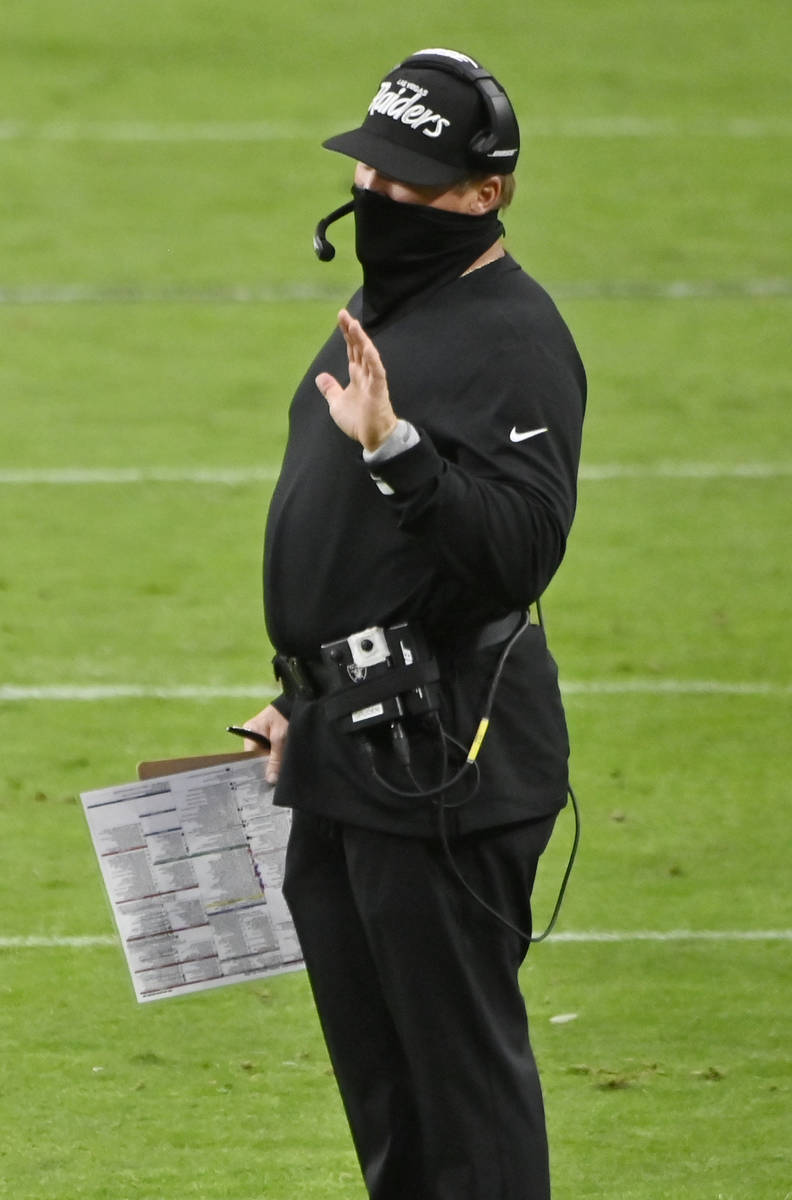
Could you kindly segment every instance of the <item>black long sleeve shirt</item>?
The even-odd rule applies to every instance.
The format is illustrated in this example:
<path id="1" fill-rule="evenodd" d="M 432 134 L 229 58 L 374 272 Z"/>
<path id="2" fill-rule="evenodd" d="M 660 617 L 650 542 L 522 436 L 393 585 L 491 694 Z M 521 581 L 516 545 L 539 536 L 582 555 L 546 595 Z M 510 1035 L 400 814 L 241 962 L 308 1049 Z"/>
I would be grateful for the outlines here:
<path id="1" fill-rule="evenodd" d="M 465 649 L 477 627 L 513 610 L 528 607 L 542 593 L 561 562 L 574 513 L 586 380 L 572 337 L 549 296 L 508 255 L 455 281 L 389 319 L 374 337 L 386 370 L 394 411 L 420 429 L 420 443 L 375 468 L 379 485 L 362 459 L 360 447 L 337 429 L 313 380 L 321 370 L 348 381 L 346 350 L 340 331 L 333 332 L 298 388 L 291 408 L 288 445 L 267 522 L 264 570 L 265 611 L 272 643 L 283 653 L 316 658 L 321 644 L 369 626 L 419 619 L 433 643 L 457 648 L 444 659 L 445 718 L 452 736 L 469 745 L 496 651 L 469 656 Z M 476 797 L 453 811 L 461 829 L 505 823 L 554 811 L 565 802 L 567 744 L 555 668 L 540 630 L 532 628 L 518 643 L 506 666 L 481 759 L 481 783 Z M 432 804 L 399 803 L 380 794 L 363 767 L 355 736 L 326 727 L 320 704 L 298 703 L 292 714 L 288 749 L 278 790 L 280 801 L 356 822 L 408 832 L 427 832 Z M 357 316 L 359 292 L 348 307 Z M 428 739 L 424 759 L 433 757 Z"/>

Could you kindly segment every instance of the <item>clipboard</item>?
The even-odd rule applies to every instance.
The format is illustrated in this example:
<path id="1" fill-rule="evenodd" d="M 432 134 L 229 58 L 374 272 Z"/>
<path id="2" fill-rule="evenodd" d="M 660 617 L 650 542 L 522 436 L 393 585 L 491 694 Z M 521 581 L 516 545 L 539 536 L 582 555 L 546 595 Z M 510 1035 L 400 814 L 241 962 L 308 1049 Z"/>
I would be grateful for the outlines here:
<path id="1" fill-rule="evenodd" d="M 302 969 L 302 954 L 282 887 L 291 812 L 274 804 L 274 785 L 266 781 L 266 748 L 140 762 L 136 781 L 81 793 L 86 819 L 137 999 L 142 1003 Z"/>
<path id="2" fill-rule="evenodd" d="M 266 757 L 267 753 L 262 747 L 251 751 L 240 751 L 209 755 L 190 756 L 171 759 L 140 761 L 137 766 L 138 780 L 146 780 L 162 776 L 190 771 L 214 766 L 243 761 L 262 756 Z"/>

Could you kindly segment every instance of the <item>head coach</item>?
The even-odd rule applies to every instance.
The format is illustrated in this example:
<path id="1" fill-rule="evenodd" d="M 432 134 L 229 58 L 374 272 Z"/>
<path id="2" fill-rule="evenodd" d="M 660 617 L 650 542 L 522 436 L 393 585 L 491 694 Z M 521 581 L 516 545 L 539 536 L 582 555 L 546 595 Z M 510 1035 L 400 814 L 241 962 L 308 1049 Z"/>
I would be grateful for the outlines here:
<path id="1" fill-rule="evenodd" d="M 454 50 L 427 49 L 410 56 L 381 79 L 361 126 L 323 144 L 355 161 L 353 199 L 319 223 L 314 246 L 322 259 L 333 258 L 327 226 L 350 212 L 363 281 L 297 389 L 290 409 L 288 443 L 268 515 L 264 555 L 264 608 L 282 694 L 246 725 L 271 741 L 270 774 L 278 779 L 275 801 L 294 809 L 285 888 L 368 1193 L 375 1200 L 548 1200 L 550 1189 L 544 1107 L 517 974 L 531 939 L 531 894 L 538 861 L 568 794 L 568 741 L 556 670 L 534 607 L 562 560 L 574 514 L 586 381 L 575 343 L 549 295 L 506 252 L 501 216 L 513 194 L 519 143 L 518 123 L 504 88 L 478 62 Z"/>

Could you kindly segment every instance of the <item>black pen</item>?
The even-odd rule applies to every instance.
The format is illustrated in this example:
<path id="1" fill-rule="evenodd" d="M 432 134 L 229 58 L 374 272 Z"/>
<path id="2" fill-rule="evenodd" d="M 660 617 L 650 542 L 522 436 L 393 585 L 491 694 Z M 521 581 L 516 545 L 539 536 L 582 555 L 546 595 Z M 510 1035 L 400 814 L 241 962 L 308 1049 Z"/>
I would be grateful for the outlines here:
<path id="1" fill-rule="evenodd" d="M 271 744 L 268 738 L 254 730 L 231 725 L 227 727 L 227 732 L 251 740 L 264 749 L 271 750 Z"/>

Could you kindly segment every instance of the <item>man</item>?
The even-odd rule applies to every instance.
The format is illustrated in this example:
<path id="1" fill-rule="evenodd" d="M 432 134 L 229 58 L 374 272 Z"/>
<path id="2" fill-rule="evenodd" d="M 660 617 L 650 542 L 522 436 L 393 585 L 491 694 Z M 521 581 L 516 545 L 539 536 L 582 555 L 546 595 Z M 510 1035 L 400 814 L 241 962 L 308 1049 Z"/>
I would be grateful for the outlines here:
<path id="1" fill-rule="evenodd" d="M 294 396 L 285 458 L 268 517 L 264 577 L 267 620 L 285 693 L 247 725 L 269 739 L 278 801 L 295 809 L 284 883 L 367 1188 L 373 1200 L 548 1200 L 550 1187 L 543 1104 L 517 975 L 531 938 L 530 897 L 538 860 L 566 798 L 568 746 L 556 672 L 541 629 L 527 615 L 563 558 L 574 509 L 585 391 L 585 375 L 570 334 L 549 297 L 506 253 L 498 214 L 511 195 L 518 144 L 517 120 L 500 85 L 474 61 L 453 51 L 431 50 L 407 59 L 383 79 L 361 127 L 324 144 L 356 160 L 352 208 L 363 281 Z"/>

